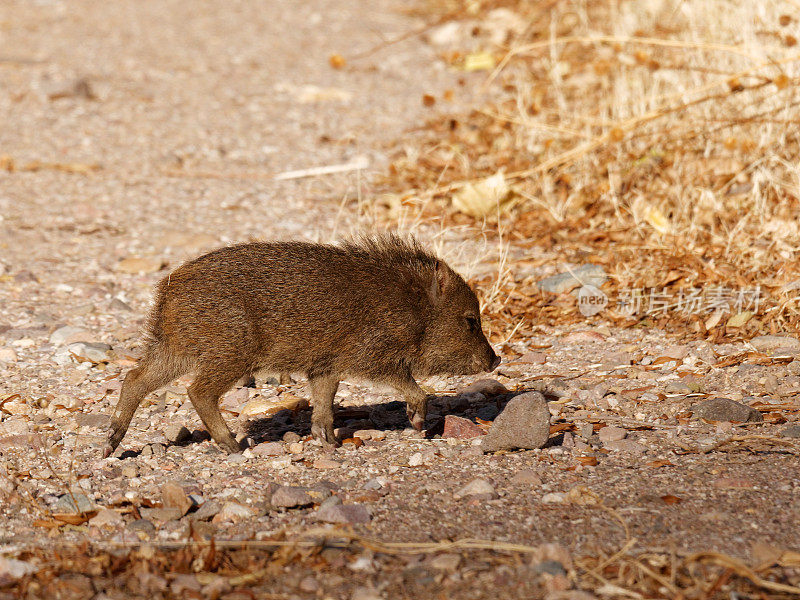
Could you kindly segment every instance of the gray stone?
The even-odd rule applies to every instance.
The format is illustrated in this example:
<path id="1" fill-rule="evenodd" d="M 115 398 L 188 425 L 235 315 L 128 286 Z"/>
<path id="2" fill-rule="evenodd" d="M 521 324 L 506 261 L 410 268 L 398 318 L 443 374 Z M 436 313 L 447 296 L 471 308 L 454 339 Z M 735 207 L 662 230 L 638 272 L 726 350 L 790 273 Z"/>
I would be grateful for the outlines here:
<path id="1" fill-rule="evenodd" d="M 332 495 L 320 502 L 319 511 L 323 511 L 325 509 L 329 507 L 340 505 L 343 504 L 341 500 L 338 496 Z"/>
<path id="2" fill-rule="evenodd" d="M 88 512 L 94 510 L 96 507 L 93 501 L 84 494 L 77 493 L 67 494 L 60 497 L 53 508 L 53 512 L 58 513 L 73 513 Z"/>
<path id="3" fill-rule="evenodd" d="M 201 505 L 197 511 L 191 515 L 192 519 L 200 521 L 208 521 L 218 514 L 222 509 L 222 504 L 215 500 L 210 500 Z"/>
<path id="4" fill-rule="evenodd" d="M 151 522 L 145 519 L 139 519 L 134 521 L 127 525 L 128 530 L 138 534 L 142 534 L 149 537 L 155 534 L 156 529 L 155 525 Z"/>
<path id="5" fill-rule="evenodd" d="M 497 417 L 488 433 L 482 440 L 482 448 L 484 452 L 491 452 L 503 449 L 527 449 L 542 448 L 548 439 L 550 428 L 550 413 L 544 396 L 538 392 L 526 392 L 511 399 L 504 409 Z"/>
<path id="6" fill-rule="evenodd" d="M 790 425 L 782 430 L 781 433 L 782 436 L 788 438 L 800 438 L 800 425 Z"/>
<path id="7" fill-rule="evenodd" d="M 272 506 L 276 508 L 296 508 L 311 505 L 314 501 L 303 488 L 291 486 L 281 486 L 272 493 L 271 500 Z"/>
<path id="8" fill-rule="evenodd" d="M 330 506 L 322 507 L 317 511 L 317 520 L 330 523 L 351 524 L 359 524 L 368 523 L 371 518 L 370 512 L 365 506 L 358 504 L 339 504 Z"/>
<path id="9" fill-rule="evenodd" d="M 599 288 L 606 281 L 607 276 L 602 266 L 590 264 L 585 264 L 566 272 L 560 273 L 546 278 L 538 282 L 538 286 L 541 290 L 558 294 L 568 292 L 578 287 L 585 285 L 591 285 Z"/>
<path id="10" fill-rule="evenodd" d="M 759 411 L 748 406 L 727 398 L 713 398 L 692 406 L 691 409 L 695 417 L 713 421 L 742 422 L 763 422 L 763 416 Z"/>

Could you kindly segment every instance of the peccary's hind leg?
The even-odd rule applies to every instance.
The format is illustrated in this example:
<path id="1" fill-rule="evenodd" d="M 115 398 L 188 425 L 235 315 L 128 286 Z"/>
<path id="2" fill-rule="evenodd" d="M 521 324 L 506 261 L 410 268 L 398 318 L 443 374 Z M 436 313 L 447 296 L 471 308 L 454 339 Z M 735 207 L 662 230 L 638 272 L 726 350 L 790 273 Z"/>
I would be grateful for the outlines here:
<path id="1" fill-rule="evenodd" d="M 156 347 L 148 352 L 137 367 L 128 372 L 123 383 L 119 400 L 112 416 L 108 442 L 104 449 L 104 456 L 109 456 L 117 447 L 125 435 L 137 408 L 146 395 L 165 385 L 186 372 L 185 365 L 180 361 L 172 357 L 163 349 Z"/>
<path id="2" fill-rule="evenodd" d="M 234 454 L 242 449 L 225 422 L 219 410 L 219 402 L 220 396 L 233 386 L 236 381 L 246 373 L 246 367 L 232 364 L 215 364 L 213 365 L 202 365 L 192 384 L 188 389 L 189 397 L 205 426 L 216 443 L 223 449 Z"/>
<path id="3" fill-rule="evenodd" d="M 331 375 L 308 375 L 313 405 L 312 416 L 312 436 L 323 443 L 334 444 L 338 443 L 334 434 L 333 421 L 333 402 L 339 383 L 338 379 Z"/>

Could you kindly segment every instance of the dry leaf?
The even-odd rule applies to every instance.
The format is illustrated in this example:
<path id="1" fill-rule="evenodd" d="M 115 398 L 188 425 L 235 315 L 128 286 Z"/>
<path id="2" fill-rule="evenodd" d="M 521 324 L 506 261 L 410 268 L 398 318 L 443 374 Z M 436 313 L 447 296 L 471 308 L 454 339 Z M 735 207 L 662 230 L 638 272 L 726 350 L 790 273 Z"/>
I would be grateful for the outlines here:
<path id="1" fill-rule="evenodd" d="M 669 505 L 674 505 L 679 503 L 683 501 L 682 499 L 676 496 L 669 494 L 667 495 L 661 496 L 662 501 L 666 504 Z"/>
<path id="2" fill-rule="evenodd" d="M 363 445 L 363 443 L 364 443 L 362 439 L 357 437 L 350 437 L 352 438 L 347 438 L 342 441 L 342 444 L 351 444 L 355 446 L 357 448 Z"/>
<path id="3" fill-rule="evenodd" d="M 729 318 L 726 324 L 727 327 L 742 327 L 753 317 L 755 313 L 751 311 L 743 311 Z"/>
<path id="4" fill-rule="evenodd" d="M 496 62 L 494 56 L 488 52 L 475 52 L 465 56 L 463 68 L 467 71 L 489 70 L 494 69 Z"/>
<path id="5" fill-rule="evenodd" d="M 337 69 L 342 69 L 346 65 L 346 61 L 342 55 L 338 54 L 332 54 L 329 58 L 329 63 L 332 68 Z"/>
<path id="6" fill-rule="evenodd" d="M 576 461 L 585 466 L 594 466 L 598 465 L 598 459 L 594 456 L 580 456 L 576 457 Z"/>
<path id="7" fill-rule="evenodd" d="M 668 466 L 673 466 L 675 465 L 668 460 L 661 459 L 663 460 L 655 460 L 647 462 L 646 465 L 651 468 L 658 468 Z"/>
<path id="8" fill-rule="evenodd" d="M 469 183 L 453 194 L 452 200 L 454 208 L 465 214 L 477 218 L 482 218 L 502 208 L 502 204 L 507 198 L 510 192 L 510 188 L 502 171 L 474 184 Z"/>
<path id="9" fill-rule="evenodd" d="M 435 105 L 436 101 L 435 96 L 434 96 L 430 94 L 424 94 L 422 97 L 422 102 L 423 106 L 427 107 L 431 107 Z"/>
<path id="10" fill-rule="evenodd" d="M 652 207 L 647 209 L 644 216 L 645 220 L 659 233 L 663 235 L 667 233 L 672 229 L 668 220 L 659 209 Z"/>

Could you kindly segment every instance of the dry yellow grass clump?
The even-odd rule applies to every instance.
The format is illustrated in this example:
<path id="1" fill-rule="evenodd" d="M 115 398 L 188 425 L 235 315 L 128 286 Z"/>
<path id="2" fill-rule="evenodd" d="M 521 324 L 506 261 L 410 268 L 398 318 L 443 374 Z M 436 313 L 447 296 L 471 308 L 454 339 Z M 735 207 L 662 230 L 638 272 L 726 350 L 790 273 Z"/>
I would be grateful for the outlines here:
<path id="1" fill-rule="evenodd" d="M 483 0 L 436 5 L 430 12 L 454 18 L 426 33 L 452 67 L 464 70 L 463 85 L 481 98 L 469 113 L 449 114 L 446 100 L 423 99 L 441 112 L 429 121 L 420 136 L 397 155 L 387 181 L 392 190 L 409 190 L 387 199 L 394 216 L 410 211 L 437 219 L 443 212 L 448 223 L 495 223 L 511 245 L 546 248 L 572 264 L 601 263 L 613 278 L 604 289 L 612 299 L 640 288 L 645 299 L 656 292 L 669 299 L 666 309 L 647 314 L 648 304 L 631 317 L 609 308 L 602 315 L 620 323 L 650 322 L 695 334 L 720 338 L 797 329 L 796 287 L 800 287 L 800 270 L 795 259 L 800 242 L 800 45 L 800 5 L 796 2 L 725 0 L 559 1 Z M 516 279 L 504 305 L 494 306 L 501 321 L 535 308 L 539 319 L 568 320 L 582 318 L 573 305 L 541 296 L 531 281 Z M 727 297 L 727 310 L 681 310 L 680 301 L 696 293 Z M 758 306 L 741 302 L 739 294 L 757 291 Z"/>

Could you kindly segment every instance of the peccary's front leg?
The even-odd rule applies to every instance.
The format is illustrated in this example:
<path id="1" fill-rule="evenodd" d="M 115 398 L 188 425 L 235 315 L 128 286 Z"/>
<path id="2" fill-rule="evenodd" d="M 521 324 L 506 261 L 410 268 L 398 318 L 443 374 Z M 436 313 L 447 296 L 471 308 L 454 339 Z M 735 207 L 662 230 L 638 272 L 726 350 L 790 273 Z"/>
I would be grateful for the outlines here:
<path id="1" fill-rule="evenodd" d="M 312 412 L 312 434 L 315 439 L 328 444 L 338 444 L 334 433 L 333 402 L 340 381 L 332 375 L 308 375 L 313 405 Z"/>
<path id="2" fill-rule="evenodd" d="M 407 414 L 412 426 L 419 431 L 423 429 L 427 411 L 427 404 L 428 396 L 419 386 L 410 374 L 394 380 L 389 383 L 403 394 L 407 407 Z"/>

